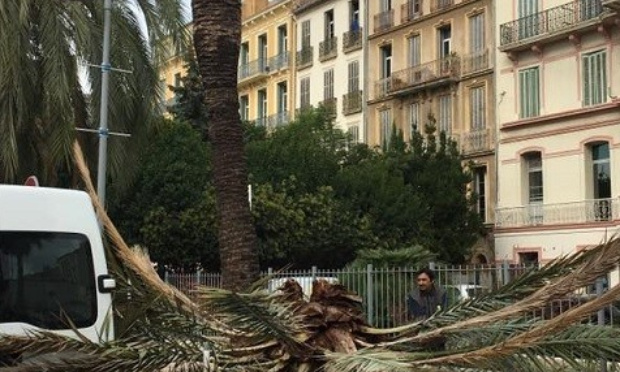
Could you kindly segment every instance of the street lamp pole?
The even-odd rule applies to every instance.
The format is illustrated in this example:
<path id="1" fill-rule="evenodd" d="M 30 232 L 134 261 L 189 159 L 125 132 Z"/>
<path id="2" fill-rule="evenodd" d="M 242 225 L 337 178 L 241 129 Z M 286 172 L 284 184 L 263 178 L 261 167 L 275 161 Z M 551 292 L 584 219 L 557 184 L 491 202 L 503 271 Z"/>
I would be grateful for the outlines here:
<path id="1" fill-rule="evenodd" d="M 109 77 L 111 69 L 110 60 L 111 14 L 112 0 L 104 0 L 104 23 L 103 46 L 101 70 L 102 77 L 101 84 L 100 118 L 99 135 L 99 148 L 98 161 L 97 184 L 97 195 L 102 205 L 105 206 L 107 162 L 107 142 L 109 134 L 108 125 L 108 104 L 109 82 Z"/>

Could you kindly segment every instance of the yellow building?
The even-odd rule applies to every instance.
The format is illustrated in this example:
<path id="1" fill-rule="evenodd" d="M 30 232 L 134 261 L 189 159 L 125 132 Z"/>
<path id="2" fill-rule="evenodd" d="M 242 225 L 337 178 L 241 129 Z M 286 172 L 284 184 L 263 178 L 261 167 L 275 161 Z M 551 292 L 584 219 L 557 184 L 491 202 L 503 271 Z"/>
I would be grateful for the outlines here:
<path id="1" fill-rule="evenodd" d="M 259 125 L 264 125 L 270 128 L 289 123 L 294 102 L 293 97 L 294 90 L 291 65 L 293 61 L 291 50 L 295 50 L 293 34 L 294 30 L 293 18 L 291 16 L 292 0 L 255 0 L 243 2 L 242 39 L 239 62 L 238 81 L 241 120 L 254 121 Z"/>
<path id="2" fill-rule="evenodd" d="M 291 66 L 293 62 L 291 50 L 294 50 L 294 38 L 290 37 L 294 31 L 293 19 L 291 16 L 292 0 L 253 0 L 244 2 L 242 6 L 242 37 L 238 73 L 238 84 L 241 120 L 254 121 L 259 125 L 265 125 L 270 128 L 289 123 L 294 100 L 294 86 Z M 186 74 L 184 54 L 177 51 L 172 53 L 165 63 L 161 73 L 161 85 L 165 92 L 165 105 L 168 106 L 174 103 L 174 93 L 167 87 L 182 85 L 181 79 Z"/>
<path id="3" fill-rule="evenodd" d="M 455 140 L 466 159 L 472 161 L 474 181 L 471 187 L 478 197 L 476 208 L 482 219 L 489 227 L 493 227 L 495 192 L 495 116 L 493 56 L 494 52 L 493 21 L 493 2 L 489 0 L 382 0 L 369 2 L 369 16 L 368 65 L 367 78 L 370 92 L 367 108 L 368 128 L 367 139 L 368 145 L 387 145 L 390 139 L 393 126 L 403 131 L 406 141 L 413 131 L 422 131 L 431 114 L 435 119 L 437 128 Z M 493 254 L 483 254 L 477 261 L 484 262 Z M 489 245 L 490 241 L 479 243 L 483 248 Z"/>

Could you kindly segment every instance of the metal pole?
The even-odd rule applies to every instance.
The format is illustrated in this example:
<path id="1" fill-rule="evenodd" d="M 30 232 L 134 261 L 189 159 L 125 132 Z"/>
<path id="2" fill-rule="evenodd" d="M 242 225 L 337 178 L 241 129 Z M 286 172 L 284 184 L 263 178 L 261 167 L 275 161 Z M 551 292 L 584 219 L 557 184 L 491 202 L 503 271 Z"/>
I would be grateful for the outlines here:
<path id="1" fill-rule="evenodd" d="M 104 24 L 103 49 L 101 71 L 102 75 L 101 88 L 100 117 L 99 140 L 98 170 L 97 177 L 97 194 L 102 205 L 105 206 L 106 181 L 107 163 L 107 153 L 108 125 L 108 103 L 109 81 L 109 76 L 111 68 L 110 61 L 110 45 L 111 23 L 111 16 L 112 0 L 104 0 Z"/>
<path id="2" fill-rule="evenodd" d="M 595 283 L 596 293 L 597 297 L 602 296 L 604 291 L 603 284 L 603 278 L 598 278 Z M 605 325 L 605 309 L 601 308 L 597 314 L 597 323 L 600 327 Z M 599 362 L 601 363 L 600 368 L 600 372 L 607 372 L 607 362 L 604 358 Z"/>

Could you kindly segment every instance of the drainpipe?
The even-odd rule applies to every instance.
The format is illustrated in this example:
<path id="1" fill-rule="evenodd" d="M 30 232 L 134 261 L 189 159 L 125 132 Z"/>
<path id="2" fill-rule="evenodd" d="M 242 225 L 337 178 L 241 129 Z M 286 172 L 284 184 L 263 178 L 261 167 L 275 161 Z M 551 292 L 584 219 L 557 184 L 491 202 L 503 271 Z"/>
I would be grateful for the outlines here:
<path id="1" fill-rule="evenodd" d="M 368 71 L 369 52 L 368 48 L 369 26 L 369 7 L 368 9 L 369 0 L 364 0 L 364 14 L 363 35 L 362 45 L 363 55 L 363 84 L 362 107 L 362 124 L 363 142 L 368 144 L 368 135 L 369 131 L 368 126 L 368 104 L 369 94 Z"/>

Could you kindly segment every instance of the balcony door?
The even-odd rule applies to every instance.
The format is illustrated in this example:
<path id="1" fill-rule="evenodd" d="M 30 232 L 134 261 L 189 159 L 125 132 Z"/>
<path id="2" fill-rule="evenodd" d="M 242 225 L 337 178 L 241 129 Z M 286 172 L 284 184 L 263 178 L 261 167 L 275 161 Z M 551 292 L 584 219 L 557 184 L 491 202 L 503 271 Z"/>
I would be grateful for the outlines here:
<path id="1" fill-rule="evenodd" d="M 518 32 L 519 38 L 520 40 L 534 36 L 538 34 L 539 23 L 539 14 L 540 10 L 539 7 L 539 0 L 519 0 L 519 4 L 518 9 L 519 13 Z"/>

